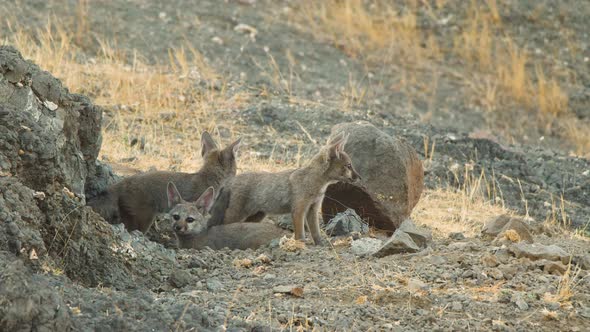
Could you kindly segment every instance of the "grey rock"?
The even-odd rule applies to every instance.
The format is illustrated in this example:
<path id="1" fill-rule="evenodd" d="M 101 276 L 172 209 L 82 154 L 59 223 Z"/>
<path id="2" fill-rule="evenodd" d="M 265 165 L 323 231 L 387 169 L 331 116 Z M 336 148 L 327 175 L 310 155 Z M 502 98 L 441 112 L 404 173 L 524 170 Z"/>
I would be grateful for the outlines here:
<path id="1" fill-rule="evenodd" d="M 419 252 L 420 248 L 412 239 L 408 234 L 402 231 L 397 230 L 373 256 L 379 257 L 383 257 L 394 254 L 405 253 L 412 253 Z"/>
<path id="2" fill-rule="evenodd" d="M 513 303 L 522 311 L 525 311 L 529 309 L 529 305 L 527 303 L 523 298 L 523 297 L 522 293 L 516 292 L 512 294 L 511 301 Z"/>
<path id="3" fill-rule="evenodd" d="M 280 228 L 287 229 L 292 231 L 294 230 L 292 221 L 291 216 L 290 214 L 284 214 L 286 215 L 281 215 L 277 217 L 277 223 L 276 221 L 277 226 L 282 227 Z"/>
<path id="4" fill-rule="evenodd" d="M 414 278 L 410 278 L 408 281 L 408 282 L 407 286 L 410 291 L 415 292 L 428 289 L 428 285 L 424 282 L 419 279 Z"/>
<path id="5" fill-rule="evenodd" d="M 496 280 L 500 280 L 504 279 L 503 271 L 498 268 L 491 268 L 486 271 L 486 273 L 487 275 L 492 278 Z"/>
<path id="6" fill-rule="evenodd" d="M 332 136 L 345 132 L 350 135 L 344 150 L 350 155 L 354 167 L 363 179 L 356 184 L 338 183 L 328 186 L 322 208 L 322 212 L 325 220 L 348 207 L 357 211 L 362 219 L 368 221 L 370 225 L 379 229 L 394 231 L 410 214 L 420 197 L 423 189 L 424 175 L 422 163 L 413 147 L 403 140 L 390 136 L 366 121 L 342 123 L 333 127 L 331 131 Z"/>
<path id="7" fill-rule="evenodd" d="M 572 263 L 576 265 L 585 270 L 590 270 L 590 254 L 585 254 L 587 255 L 578 255 L 573 257 L 572 259 Z"/>
<path id="8" fill-rule="evenodd" d="M 567 264 L 570 258 L 570 255 L 557 245 L 548 245 L 550 246 L 539 244 L 527 244 L 522 242 L 513 245 L 508 249 L 518 258 L 524 257 L 533 260 L 544 259 L 552 261 L 560 261 L 565 264 Z"/>
<path id="9" fill-rule="evenodd" d="M 463 310 L 463 306 L 461 302 L 457 301 L 453 301 L 451 305 L 451 309 L 454 311 L 458 312 Z"/>
<path id="10" fill-rule="evenodd" d="M 190 284 L 192 280 L 192 277 L 190 273 L 184 270 L 180 269 L 175 269 L 172 273 L 169 278 L 169 281 L 172 286 L 178 288 L 182 288 Z"/>
<path id="11" fill-rule="evenodd" d="M 355 211 L 351 209 L 347 209 L 346 211 L 340 212 L 333 218 L 329 221 L 325 228 L 326 233 L 331 236 L 341 236 L 350 234 L 354 232 L 363 234 L 368 232 L 369 228 L 367 224 L 361 219 Z"/>
<path id="12" fill-rule="evenodd" d="M 49 331 L 67 331 L 72 330 L 73 326 L 72 318 L 69 310 L 59 291 L 50 286 L 49 279 L 44 276 L 32 276 L 26 268 L 21 260 L 11 259 L 0 252 L 0 262 L 4 265 L 0 271 L 0 299 L 2 299 L 2 309 L 0 309 L 0 331 L 22 331 L 26 330 Z"/>
<path id="13" fill-rule="evenodd" d="M 465 239 L 465 237 L 463 233 L 459 232 L 453 232 L 449 234 L 449 238 L 450 238 L 456 241 L 460 241 Z"/>
<path id="14" fill-rule="evenodd" d="M 432 236 L 430 231 L 425 229 L 420 229 L 414 224 L 412 220 L 408 218 L 403 221 L 399 228 L 399 230 L 404 232 L 409 235 L 412 239 L 419 247 L 424 248 L 432 241 Z"/>
<path id="15" fill-rule="evenodd" d="M 375 254 L 373 253 L 377 252 L 381 248 L 383 244 L 381 240 L 373 238 L 367 238 L 361 238 L 352 242 L 351 246 L 351 250 L 354 254 L 359 256 Z"/>
<path id="16" fill-rule="evenodd" d="M 502 265 L 497 268 L 503 273 L 504 278 L 509 280 L 513 278 L 518 272 L 518 267 L 514 265 L 511 264 L 507 265 Z"/>
<path id="17" fill-rule="evenodd" d="M 506 215 L 502 215 L 488 221 L 484 226 L 482 230 L 482 235 L 489 238 L 494 237 L 496 241 L 501 240 L 507 230 L 512 230 L 516 232 L 519 236 L 520 240 L 529 243 L 533 243 L 534 239 L 530 229 L 523 219 Z"/>
<path id="18" fill-rule="evenodd" d="M 224 289 L 224 287 L 222 283 L 217 279 L 215 278 L 211 278 L 206 281 L 206 285 L 208 290 L 212 292 L 217 292 Z"/>

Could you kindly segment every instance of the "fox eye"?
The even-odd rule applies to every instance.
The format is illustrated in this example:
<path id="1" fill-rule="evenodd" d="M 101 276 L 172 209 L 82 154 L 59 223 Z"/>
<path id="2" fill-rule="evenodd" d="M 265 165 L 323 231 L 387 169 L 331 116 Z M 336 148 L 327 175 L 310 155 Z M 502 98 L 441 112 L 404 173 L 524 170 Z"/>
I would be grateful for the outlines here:
<path id="1" fill-rule="evenodd" d="M 352 169 L 352 165 L 353 164 L 349 163 L 344 166 L 347 167 L 345 168 Z"/>
<path id="2" fill-rule="evenodd" d="M 194 218 L 189 216 L 189 217 L 186 218 L 186 221 L 189 223 L 191 223 L 195 221 L 195 220 Z"/>
<path id="3" fill-rule="evenodd" d="M 180 219 L 180 215 L 176 214 L 174 214 L 173 217 L 174 220 L 178 221 Z"/>

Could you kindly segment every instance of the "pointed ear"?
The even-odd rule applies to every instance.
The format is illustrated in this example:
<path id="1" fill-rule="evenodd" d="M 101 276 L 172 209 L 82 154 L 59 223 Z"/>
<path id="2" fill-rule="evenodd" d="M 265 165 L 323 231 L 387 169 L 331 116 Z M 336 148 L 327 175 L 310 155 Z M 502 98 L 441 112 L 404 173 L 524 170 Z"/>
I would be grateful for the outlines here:
<path id="1" fill-rule="evenodd" d="M 231 144 L 230 144 L 228 148 L 231 149 L 232 154 L 233 154 L 235 158 L 235 156 L 238 151 L 241 144 L 241 137 L 239 138 Z"/>
<path id="2" fill-rule="evenodd" d="M 198 208 L 204 213 L 208 213 L 212 207 L 214 202 L 215 195 L 215 191 L 213 187 L 208 187 L 205 191 L 196 201 L 195 203 Z"/>
<path id="3" fill-rule="evenodd" d="M 183 200 L 181 196 L 173 182 L 168 182 L 167 189 L 168 207 L 170 208 L 174 206 L 183 202 Z"/>
<path id="4" fill-rule="evenodd" d="M 343 150 L 346 143 L 348 139 L 349 135 L 347 134 L 342 133 L 331 139 L 329 145 L 330 157 L 335 158 L 340 158 L 340 155 Z"/>
<path id="5" fill-rule="evenodd" d="M 327 140 L 327 145 L 331 145 L 344 138 L 344 132 L 341 132 L 335 135 L 336 136 L 329 137 L 328 142 Z"/>
<path id="6" fill-rule="evenodd" d="M 202 134 L 201 139 L 202 151 L 201 153 L 202 157 L 203 157 L 213 150 L 218 149 L 217 145 L 211 136 L 206 130 Z"/>

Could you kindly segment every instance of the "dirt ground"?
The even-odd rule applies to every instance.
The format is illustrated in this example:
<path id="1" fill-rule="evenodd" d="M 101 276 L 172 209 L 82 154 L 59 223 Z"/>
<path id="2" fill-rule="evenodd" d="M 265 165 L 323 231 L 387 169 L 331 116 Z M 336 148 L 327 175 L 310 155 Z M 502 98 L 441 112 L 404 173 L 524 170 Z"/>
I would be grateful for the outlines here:
<path id="1" fill-rule="evenodd" d="M 356 254 L 348 242 L 290 252 L 274 244 L 254 251 L 176 250 L 169 232 L 169 221 L 161 220 L 149 238 L 106 223 L 84 207 L 62 219 L 79 202 L 48 190 L 48 199 L 41 203 L 11 178 L 2 176 L 1 206 L 15 209 L 11 216 L 48 214 L 46 226 L 23 219 L 31 227 L 40 229 L 39 235 L 25 233 L 26 243 L 46 243 L 40 261 L 1 250 L 0 261 L 7 263 L 0 273 L 1 326 L 16 329 L 15 317 L 30 323 L 22 329 L 105 331 L 137 330 L 212 331 L 324 330 L 331 331 L 427 331 L 484 330 L 505 331 L 585 331 L 590 325 L 590 276 L 581 263 L 558 273 L 545 267 L 550 263 L 515 257 L 509 250 L 510 244 L 494 243 L 479 236 L 483 222 L 504 213 L 522 216 L 533 226 L 543 225 L 534 235 L 536 243 L 558 245 L 575 258 L 590 260 L 590 151 L 586 136 L 590 129 L 590 3 L 583 1 L 498 1 L 500 28 L 493 33 L 510 37 L 538 66 L 554 77 L 568 97 L 567 114 L 548 118 L 523 102 L 512 101 L 501 87 L 490 89 L 490 73 L 449 52 L 421 54 L 404 44 L 387 51 L 387 62 L 380 49 L 358 53 L 350 39 L 318 29 L 305 20 L 303 1 L 270 1 L 35 1 L 23 0 L 1 6 L 0 39 L 9 44 L 17 31 L 34 35 L 50 21 L 62 23 L 77 44 L 74 62 L 83 64 L 75 79 L 44 65 L 73 92 L 83 93 L 104 108 L 102 126 L 103 140 L 99 160 L 110 165 L 121 176 L 152 168 L 188 171 L 200 166 L 198 134 L 206 128 L 224 143 L 243 136 L 238 172 L 255 169 L 275 170 L 298 165 L 315 152 L 336 123 L 365 119 L 388 134 L 406 139 L 424 161 L 426 189 L 412 216 L 417 224 L 433 230 L 433 242 L 422 252 L 378 258 Z M 129 75 L 174 63 L 184 68 L 177 49 L 194 47 L 198 65 L 164 75 L 165 96 L 151 104 L 150 96 L 144 97 L 151 109 L 127 103 L 104 84 L 75 86 L 90 76 Z M 448 36 L 467 29 L 471 9 L 464 1 L 448 1 L 439 11 L 430 11 L 439 1 L 417 1 L 415 24 L 435 38 L 441 50 L 453 49 L 458 41 Z M 52 249 L 60 222 L 76 244 Z M 131 69 L 137 56 L 146 67 Z M 484 9 L 497 1 L 475 1 Z M 399 16 L 412 6 L 400 2 Z M 120 59 L 125 67 L 101 59 Z M 33 298 L 29 311 L 18 313 Z M 105 56 L 106 50 L 115 50 L 116 55 Z M 419 48 L 430 50 L 427 40 Z M 10 230 L 8 218 L 0 221 Z M 79 231 L 76 220 L 86 223 Z"/>

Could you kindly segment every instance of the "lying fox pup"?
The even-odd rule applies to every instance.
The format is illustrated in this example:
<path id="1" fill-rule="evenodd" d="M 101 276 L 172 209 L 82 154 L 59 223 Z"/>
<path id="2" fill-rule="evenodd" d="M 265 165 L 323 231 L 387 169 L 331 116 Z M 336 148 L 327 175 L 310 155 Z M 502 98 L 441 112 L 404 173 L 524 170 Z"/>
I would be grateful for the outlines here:
<path id="1" fill-rule="evenodd" d="M 259 222 L 268 214 L 282 214 L 291 213 L 295 230 L 294 235 L 296 240 L 305 240 L 304 226 L 306 221 L 313 240 L 316 245 L 322 244 L 318 213 L 320 212 L 326 189 L 329 185 L 340 181 L 347 182 L 353 182 L 361 178 L 353 167 L 349 156 L 343 150 L 349 135 L 342 134 L 335 137 L 314 156 L 307 165 L 297 169 L 274 173 L 244 173 L 227 180 L 222 187 L 222 191 L 209 221 L 209 226 L 247 222 Z M 221 205 L 225 203 L 227 207 Z"/>
<path id="2" fill-rule="evenodd" d="M 211 186 L 218 187 L 222 181 L 236 174 L 236 155 L 241 139 L 237 140 L 221 151 L 208 132 L 204 131 L 201 138 L 203 163 L 202 169 L 195 173 L 187 173 L 164 171 L 153 171 L 130 176 L 111 186 L 94 198 L 89 200 L 87 204 L 90 206 L 106 220 L 113 224 L 123 222 L 129 231 L 138 229 L 142 232 L 147 232 L 152 225 L 155 214 L 168 211 L 167 198 L 162 189 L 170 180 L 179 184 L 179 189 L 183 196 L 193 199 Z"/>
<path id="3" fill-rule="evenodd" d="M 167 187 L 168 203 L 171 209 L 168 214 L 174 219 L 173 228 L 178 240 L 178 247 L 201 249 L 207 246 L 216 250 L 226 247 L 230 249 L 255 249 L 261 246 L 269 244 L 273 240 L 289 233 L 271 223 L 262 222 L 258 223 L 237 223 L 226 225 L 219 225 L 207 229 L 206 217 L 213 204 L 215 193 L 214 187 L 210 187 L 194 202 L 185 202 L 174 184 L 170 182 Z"/>

